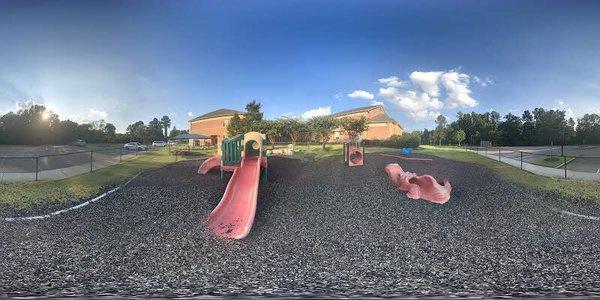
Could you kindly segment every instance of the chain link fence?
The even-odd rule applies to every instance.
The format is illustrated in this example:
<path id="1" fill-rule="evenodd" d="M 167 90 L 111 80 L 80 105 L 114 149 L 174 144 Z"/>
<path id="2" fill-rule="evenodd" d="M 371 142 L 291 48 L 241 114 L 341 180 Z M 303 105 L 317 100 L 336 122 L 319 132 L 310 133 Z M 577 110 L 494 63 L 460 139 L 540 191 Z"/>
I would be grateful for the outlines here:
<path id="1" fill-rule="evenodd" d="M 515 147 L 481 147 L 465 146 L 463 150 L 477 153 L 485 157 L 509 164 L 524 170 L 537 174 L 555 178 L 565 178 L 600 181 L 600 156 L 579 154 L 576 148 L 571 148 L 567 151 L 560 147 L 550 148 L 536 147 L 528 147 L 531 149 L 515 149 Z M 598 150 L 600 153 L 600 146 Z"/>
<path id="2" fill-rule="evenodd" d="M 13 182 L 63 179 L 73 176 L 91 172 L 116 164 L 153 150 L 152 148 L 144 151 L 130 150 L 120 147 L 116 147 L 56 154 L 47 154 L 35 156 L 0 156 L 0 182 Z"/>

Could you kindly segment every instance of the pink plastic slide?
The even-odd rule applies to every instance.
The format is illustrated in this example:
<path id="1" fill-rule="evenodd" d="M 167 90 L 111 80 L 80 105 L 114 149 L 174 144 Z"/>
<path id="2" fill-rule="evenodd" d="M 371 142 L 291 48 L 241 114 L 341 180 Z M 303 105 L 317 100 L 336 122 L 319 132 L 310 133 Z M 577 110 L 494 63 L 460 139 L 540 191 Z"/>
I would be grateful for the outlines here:
<path id="1" fill-rule="evenodd" d="M 407 197 L 414 199 L 418 199 L 422 198 L 433 203 L 444 204 L 449 200 L 452 187 L 447 179 L 442 183 L 437 182 L 432 176 L 426 175 L 418 176 L 414 173 L 404 171 L 398 164 L 393 163 L 388 165 L 384 168 L 395 185 L 399 187 L 402 191 L 406 192 Z"/>
<path id="2" fill-rule="evenodd" d="M 197 174 L 205 174 L 214 168 L 220 167 L 221 161 L 220 155 L 216 155 L 207 159 L 199 166 Z"/>
<path id="3" fill-rule="evenodd" d="M 261 157 L 247 157 L 242 160 L 241 166 L 235 170 L 228 184 L 224 194 L 220 202 L 217 206 L 211 213 L 208 220 L 208 226 L 215 235 L 220 237 L 237 239 L 241 239 L 247 236 L 251 229 L 253 224 L 257 203 L 257 199 L 261 165 Z"/>

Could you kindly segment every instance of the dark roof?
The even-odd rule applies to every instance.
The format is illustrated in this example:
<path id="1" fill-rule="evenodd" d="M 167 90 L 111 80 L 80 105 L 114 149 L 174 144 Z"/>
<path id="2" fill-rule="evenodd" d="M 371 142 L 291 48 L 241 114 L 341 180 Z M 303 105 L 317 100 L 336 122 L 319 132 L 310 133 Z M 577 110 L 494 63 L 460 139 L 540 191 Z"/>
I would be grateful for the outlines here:
<path id="1" fill-rule="evenodd" d="M 181 140 L 198 139 L 210 139 L 210 137 L 208 136 L 203 135 L 199 134 L 191 134 L 183 133 L 185 134 L 180 134 L 176 136 L 171 138 L 171 140 Z"/>
<path id="2" fill-rule="evenodd" d="M 235 110 L 227 109 L 220 109 L 213 111 L 200 116 L 194 118 L 188 121 L 192 122 L 200 120 L 226 116 L 231 116 L 237 113 L 238 114 L 243 114 L 243 112 Z"/>
<path id="3" fill-rule="evenodd" d="M 379 107 L 383 107 L 380 105 L 373 105 L 371 106 L 361 107 L 348 110 L 332 114 L 333 117 L 341 116 L 349 114 L 364 112 L 369 111 L 373 109 Z"/>
<path id="4" fill-rule="evenodd" d="M 369 123 L 378 123 L 391 122 L 395 123 L 402 129 L 404 128 L 394 119 L 385 113 L 381 113 L 383 114 L 379 114 L 369 120 Z"/>
<path id="5" fill-rule="evenodd" d="M 375 116 L 369 120 L 369 123 L 373 123 L 388 122 L 396 122 L 395 120 L 385 113 L 383 113 Z"/>
<path id="6" fill-rule="evenodd" d="M 387 114 L 386 113 L 382 113 L 375 116 L 369 120 L 369 123 L 381 123 L 390 122 L 398 124 L 399 127 L 403 129 L 401 125 L 395 120 Z"/>

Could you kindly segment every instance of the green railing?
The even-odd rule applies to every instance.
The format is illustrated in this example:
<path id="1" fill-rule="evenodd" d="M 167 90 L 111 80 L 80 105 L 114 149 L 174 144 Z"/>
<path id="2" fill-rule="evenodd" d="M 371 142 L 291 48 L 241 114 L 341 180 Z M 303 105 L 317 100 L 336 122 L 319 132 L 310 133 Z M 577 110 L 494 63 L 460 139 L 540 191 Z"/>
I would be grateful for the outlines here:
<path id="1" fill-rule="evenodd" d="M 221 158 L 223 165 L 233 165 L 241 163 L 241 153 L 243 149 L 243 143 L 244 135 L 240 134 L 232 138 L 224 140 L 221 145 L 221 149 L 222 153 Z"/>

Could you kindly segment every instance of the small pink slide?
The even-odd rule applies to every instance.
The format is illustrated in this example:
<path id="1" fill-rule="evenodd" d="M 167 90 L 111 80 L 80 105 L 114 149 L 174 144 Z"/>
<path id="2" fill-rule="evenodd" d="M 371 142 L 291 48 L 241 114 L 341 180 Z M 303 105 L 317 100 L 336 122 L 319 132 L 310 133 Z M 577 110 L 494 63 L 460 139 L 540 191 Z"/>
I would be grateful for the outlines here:
<path id="1" fill-rule="evenodd" d="M 257 200 L 262 157 L 247 157 L 243 158 L 240 168 L 236 168 L 228 184 L 224 194 L 220 202 L 217 206 L 211 213 L 207 222 L 210 229 L 216 236 L 226 238 L 241 239 L 247 236 L 252 227 L 257 206 Z"/>
<path id="2" fill-rule="evenodd" d="M 214 156 L 207 159 L 202 163 L 198 169 L 198 174 L 205 174 L 214 168 L 220 167 L 221 163 L 221 159 L 219 155 Z"/>
<path id="3" fill-rule="evenodd" d="M 452 187 L 447 179 L 442 183 L 437 182 L 432 176 L 426 175 L 418 176 L 414 173 L 404 171 L 397 163 L 387 164 L 385 168 L 388 175 L 395 185 L 399 187 L 402 191 L 406 192 L 407 197 L 414 199 L 418 199 L 422 198 L 433 203 L 444 204 L 449 200 Z"/>

